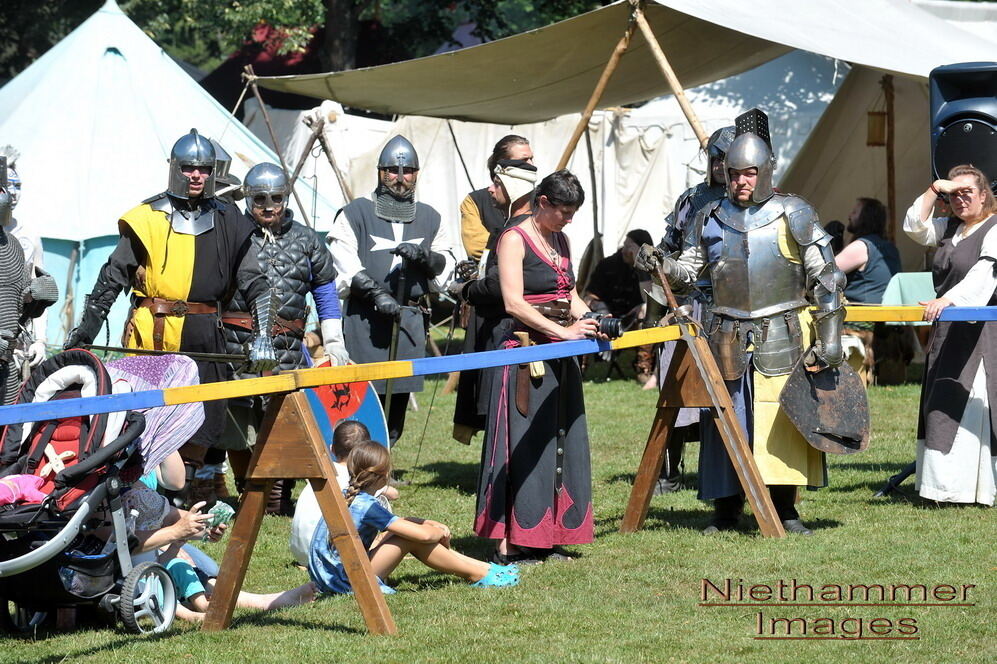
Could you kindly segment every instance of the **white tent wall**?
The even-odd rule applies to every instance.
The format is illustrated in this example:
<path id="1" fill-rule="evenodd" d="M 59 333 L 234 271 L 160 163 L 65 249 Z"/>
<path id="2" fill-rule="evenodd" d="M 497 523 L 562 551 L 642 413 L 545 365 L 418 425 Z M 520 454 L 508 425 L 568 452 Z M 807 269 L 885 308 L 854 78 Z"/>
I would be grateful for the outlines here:
<path id="1" fill-rule="evenodd" d="M 217 139 L 233 157 L 231 172 L 241 178 L 255 163 L 277 159 L 258 138 L 221 106 L 119 9 L 112 0 L 0 90 L 0 144 L 10 144 L 22 153 L 16 164 L 24 186 L 14 216 L 48 240 L 79 242 L 80 252 L 72 280 L 75 319 L 117 237 L 117 217 L 144 199 L 166 189 L 168 153 L 176 139 L 194 127 L 207 136 Z M 49 259 L 62 292 L 66 290 L 67 275 L 56 270 L 69 268 L 67 248 L 56 242 Z M 315 201 L 317 223 L 330 223 L 336 208 L 320 196 L 310 195 L 306 186 L 299 189 L 303 200 Z M 112 341 L 119 339 L 127 306 L 121 297 L 109 317 Z M 65 338 L 61 315 L 49 315 L 48 340 L 55 345 Z M 53 310 L 62 311 L 66 292 Z"/>
<path id="2" fill-rule="evenodd" d="M 575 113 L 545 122 L 525 125 L 503 125 L 452 121 L 453 137 L 445 120 L 413 116 L 401 117 L 396 123 L 380 122 L 347 114 L 326 125 L 326 135 L 355 196 L 370 195 L 376 184 L 376 160 L 385 142 L 398 133 L 412 140 L 419 154 L 421 167 L 417 198 L 437 209 L 455 238 L 460 238 L 459 205 L 469 191 L 489 185 L 486 162 L 496 141 L 509 133 L 522 135 L 530 139 L 540 177 L 552 172 L 580 116 Z M 614 250 L 628 230 L 645 227 L 655 238 L 662 233 L 664 213 L 679 192 L 670 184 L 675 178 L 664 145 L 664 133 L 655 128 L 647 131 L 625 124 L 625 112 L 597 111 L 589 123 L 595 171 L 599 227 L 608 254 Z M 593 236 L 593 197 L 588 155 L 583 138 L 567 166 L 579 178 L 587 194 L 586 201 L 567 230 L 578 259 Z M 301 121 L 309 112 L 329 113 L 331 101 L 308 112 L 269 110 L 279 142 L 286 147 L 285 158 L 294 163 L 312 131 Z M 313 150 L 301 172 L 317 178 L 316 186 L 328 200 L 341 201 L 341 189 L 324 155 Z M 247 125 L 260 136 L 269 136 L 258 109 L 250 105 L 247 111 Z M 467 167 L 467 174 L 461 162 L 461 154 Z"/>
<path id="3" fill-rule="evenodd" d="M 779 183 L 782 189 L 801 195 L 813 203 L 824 221 L 835 219 L 845 221 L 857 197 L 872 197 L 887 202 L 886 147 L 866 147 L 866 114 L 869 109 L 882 108 L 881 72 L 855 66 L 849 74 L 829 107 L 794 162 Z M 896 209 L 894 219 L 887 222 L 894 224 L 896 245 L 900 248 L 904 271 L 924 270 L 924 249 L 907 238 L 901 229 L 903 216 L 915 197 L 925 190 L 931 181 L 927 83 L 894 76 L 896 123 Z"/>
<path id="4" fill-rule="evenodd" d="M 847 63 L 804 51 L 794 51 L 746 72 L 687 90 L 686 96 L 708 134 L 717 129 L 732 124 L 736 116 L 752 108 L 759 108 L 768 114 L 773 145 L 777 154 L 776 177 L 785 171 L 792 162 L 836 93 L 849 69 Z M 673 173 L 685 177 L 670 184 L 680 192 L 705 178 L 706 161 L 696 136 L 673 95 L 666 95 L 628 112 L 623 122 L 644 131 L 656 125 L 668 133 L 668 151 Z"/>

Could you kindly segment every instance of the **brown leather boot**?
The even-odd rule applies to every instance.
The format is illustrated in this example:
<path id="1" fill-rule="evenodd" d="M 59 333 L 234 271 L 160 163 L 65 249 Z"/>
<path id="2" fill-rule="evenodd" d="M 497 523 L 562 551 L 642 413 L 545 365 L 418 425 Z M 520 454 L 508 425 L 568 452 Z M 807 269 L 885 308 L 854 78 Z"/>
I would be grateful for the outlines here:
<path id="1" fill-rule="evenodd" d="M 231 495 L 227 488 L 225 473 L 216 473 L 213 480 L 214 484 L 213 485 L 214 491 L 218 499 L 222 500 L 230 498 Z"/>

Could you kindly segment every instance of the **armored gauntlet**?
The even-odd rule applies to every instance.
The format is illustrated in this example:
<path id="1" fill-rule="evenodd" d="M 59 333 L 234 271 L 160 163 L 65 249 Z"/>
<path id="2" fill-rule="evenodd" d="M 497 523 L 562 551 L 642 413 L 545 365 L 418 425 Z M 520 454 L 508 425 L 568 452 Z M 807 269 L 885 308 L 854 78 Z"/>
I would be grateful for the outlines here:
<path id="1" fill-rule="evenodd" d="M 276 291 L 268 289 L 265 293 L 257 297 L 252 306 L 253 324 L 253 335 L 248 356 L 249 371 L 255 373 L 269 371 L 278 365 L 276 352 L 273 345 L 271 333 L 274 325 L 277 321 L 277 313 L 278 299 Z"/>
<path id="2" fill-rule="evenodd" d="M 828 262 L 821 271 L 814 286 L 814 298 L 818 311 L 814 316 L 814 324 L 817 338 L 812 349 L 813 354 L 818 361 L 829 366 L 838 366 L 843 360 L 843 349 L 841 339 L 845 314 L 845 310 L 842 298 L 842 291 L 846 280 L 843 274 L 833 262 Z"/>

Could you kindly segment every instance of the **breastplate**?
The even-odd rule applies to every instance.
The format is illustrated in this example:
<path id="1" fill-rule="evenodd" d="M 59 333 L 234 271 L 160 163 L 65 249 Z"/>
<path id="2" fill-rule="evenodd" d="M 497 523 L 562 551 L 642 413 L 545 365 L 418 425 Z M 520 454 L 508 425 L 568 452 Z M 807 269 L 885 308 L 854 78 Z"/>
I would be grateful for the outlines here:
<path id="1" fill-rule="evenodd" d="M 760 216 L 756 214 L 753 219 L 732 218 L 728 215 L 717 215 L 723 235 L 721 253 L 711 272 L 712 278 L 714 311 L 730 317 L 744 319 L 761 318 L 804 306 L 806 302 L 806 275 L 802 264 L 793 263 L 783 256 L 779 248 L 779 232 L 786 222 L 784 214 Z M 749 209 L 733 212 L 749 215 Z"/>

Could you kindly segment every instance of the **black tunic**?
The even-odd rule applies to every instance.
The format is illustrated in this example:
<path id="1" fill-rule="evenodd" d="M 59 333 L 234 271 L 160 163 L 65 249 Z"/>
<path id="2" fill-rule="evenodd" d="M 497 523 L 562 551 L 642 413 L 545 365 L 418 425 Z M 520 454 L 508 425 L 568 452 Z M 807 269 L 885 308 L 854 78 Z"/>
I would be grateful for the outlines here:
<path id="1" fill-rule="evenodd" d="M 922 386 L 919 414 L 918 439 L 924 439 L 926 448 L 946 453 L 950 451 L 968 401 L 971 388 L 981 361 L 985 369 L 988 394 L 997 394 L 997 322 L 936 322 L 932 331 Z M 954 219 L 948 226 L 935 253 L 932 271 L 936 294 L 940 297 L 965 278 L 970 269 L 982 258 L 997 259 L 980 255 L 985 236 L 997 223 L 997 214 L 982 223 L 982 227 L 953 246 L 952 239 L 961 223 Z M 992 454 L 997 455 L 997 409 L 990 404 L 990 445 Z M 993 294 L 988 303 L 991 307 L 997 304 L 997 294 Z"/>

